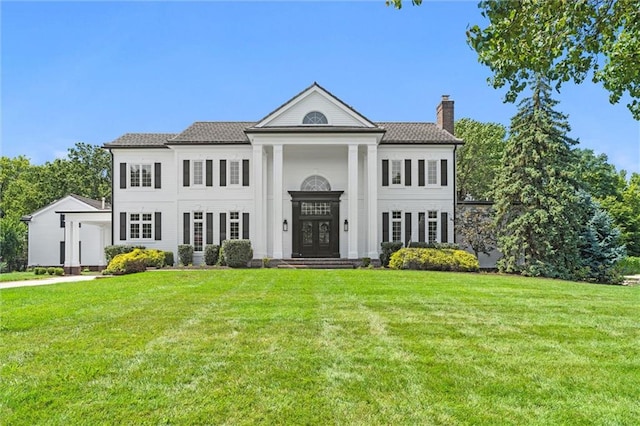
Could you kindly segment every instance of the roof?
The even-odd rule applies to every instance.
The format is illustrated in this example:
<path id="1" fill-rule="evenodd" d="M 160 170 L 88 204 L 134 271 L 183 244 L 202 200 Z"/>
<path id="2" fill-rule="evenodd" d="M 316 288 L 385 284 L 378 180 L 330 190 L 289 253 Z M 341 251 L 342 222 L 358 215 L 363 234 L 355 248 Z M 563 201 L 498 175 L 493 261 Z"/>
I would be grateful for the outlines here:
<path id="1" fill-rule="evenodd" d="M 129 148 L 142 147 L 147 148 L 156 147 L 160 148 L 165 147 L 165 143 L 170 139 L 176 136 L 176 133 L 127 133 L 111 142 L 103 144 L 105 148 L 120 147 L 125 147 Z"/>
<path id="2" fill-rule="evenodd" d="M 241 121 L 243 122 L 195 122 L 180 134 L 170 134 L 128 133 L 113 141 L 104 145 L 105 148 L 134 148 L 138 147 L 159 148 L 175 145 L 206 144 L 250 144 L 247 133 L 384 133 L 381 144 L 461 144 L 462 141 L 439 127 L 435 123 L 419 122 L 375 122 L 376 127 L 334 126 L 310 126 L 266 127 L 258 128 L 253 126 L 258 122 Z"/>
<path id="3" fill-rule="evenodd" d="M 237 143 L 246 144 L 250 143 L 244 132 L 246 128 L 254 126 L 255 122 L 195 122 L 181 133 L 169 140 L 167 144 L 171 145 L 185 143 L 231 144 Z"/>
<path id="4" fill-rule="evenodd" d="M 102 200 L 97 200 L 75 194 L 70 194 L 62 198 L 54 201 L 39 209 L 35 212 L 31 214 L 22 216 L 20 220 L 24 222 L 28 222 L 36 215 L 50 208 L 63 200 L 67 198 L 73 198 L 95 209 L 105 211 L 110 211 L 111 207 L 110 203 L 105 203 L 104 210 L 102 207 Z"/>

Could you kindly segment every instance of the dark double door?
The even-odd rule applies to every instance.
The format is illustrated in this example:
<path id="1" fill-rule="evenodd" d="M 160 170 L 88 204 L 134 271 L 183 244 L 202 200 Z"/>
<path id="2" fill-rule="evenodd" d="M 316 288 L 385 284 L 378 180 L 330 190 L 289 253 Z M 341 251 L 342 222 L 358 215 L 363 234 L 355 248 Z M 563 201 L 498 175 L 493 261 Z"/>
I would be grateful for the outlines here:
<path id="1" fill-rule="evenodd" d="M 292 257 L 340 257 L 339 247 L 340 247 L 339 237 L 340 197 L 343 191 L 289 191 L 292 198 L 292 250 Z"/>

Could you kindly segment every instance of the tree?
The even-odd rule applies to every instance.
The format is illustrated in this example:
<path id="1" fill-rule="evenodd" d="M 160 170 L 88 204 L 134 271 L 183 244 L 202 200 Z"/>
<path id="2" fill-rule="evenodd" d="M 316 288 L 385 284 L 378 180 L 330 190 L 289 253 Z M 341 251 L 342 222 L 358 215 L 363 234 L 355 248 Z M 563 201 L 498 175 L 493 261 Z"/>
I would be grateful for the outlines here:
<path id="1" fill-rule="evenodd" d="M 467 32 L 468 43 L 477 52 L 480 62 L 488 66 L 494 74 L 489 83 L 498 88 L 508 85 L 507 100 L 513 103 L 534 75 L 542 76 L 555 84 L 557 90 L 566 81 L 581 83 L 593 70 L 592 81 L 601 83 L 610 94 L 610 103 L 617 103 L 625 93 L 631 97 L 631 102 L 627 105 L 635 119 L 640 119 L 640 58 L 640 11 L 637 0 L 559 0 L 555 1 L 523 0 L 518 1 L 482 0 L 478 6 L 483 17 L 487 18 L 489 24 L 484 28 L 474 24 Z M 387 0 L 386 4 L 401 8 L 403 0 Z M 414 5 L 422 4 L 422 0 L 411 0 Z"/>
<path id="2" fill-rule="evenodd" d="M 612 195 L 599 200 L 601 207 L 607 211 L 613 218 L 615 225 L 620 228 L 622 239 L 626 246 L 628 254 L 632 256 L 640 256 L 640 174 L 634 173 L 626 184 L 621 193 L 616 196 Z"/>
<path id="3" fill-rule="evenodd" d="M 558 103 L 550 97 L 551 88 L 544 79 L 538 78 L 531 84 L 533 88 L 532 96 L 520 102 L 518 113 L 512 119 L 509 138 L 506 145 L 501 169 L 494 192 L 499 247 L 504 256 L 498 263 L 500 271 L 565 278 L 570 278 L 579 265 L 578 239 L 586 214 L 580 204 L 577 194 L 577 185 L 571 175 L 570 165 L 572 161 L 571 146 L 576 143 L 566 135 L 570 129 L 565 116 L 553 109 Z"/>
<path id="4" fill-rule="evenodd" d="M 615 267 L 616 263 L 626 256 L 626 250 L 621 238 L 620 230 L 615 225 L 611 216 L 604 210 L 587 194 L 583 193 L 584 204 L 589 211 L 590 218 L 581 232 L 579 248 L 582 267 L 580 279 L 602 283 L 616 283 L 619 279 Z"/>
<path id="5" fill-rule="evenodd" d="M 490 207 L 485 208 L 472 206 L 466 206 L 460 205 L 456 215 L 456 232 L 460 239 L 461 246 L 470 248 L 474 253 L 477 258 L 480 252 L 489 255 L 496 247 L 496 232 L 492 215 L 492 211 Z"/>
<path id="6" fill-rule="evenodd" d="M 499 168 L 504 149 L 506 134 L 506 129 L 503 125 L 496 123 L 483 123 L 467 118 L 463 118 L 455 122 L 456 136 L 464 140 L 465 144 L 456 151 L 456 173 L 457 177 L 456 184 L 458 192 L 458 199 L 488 200 L 496 174 Z"/>

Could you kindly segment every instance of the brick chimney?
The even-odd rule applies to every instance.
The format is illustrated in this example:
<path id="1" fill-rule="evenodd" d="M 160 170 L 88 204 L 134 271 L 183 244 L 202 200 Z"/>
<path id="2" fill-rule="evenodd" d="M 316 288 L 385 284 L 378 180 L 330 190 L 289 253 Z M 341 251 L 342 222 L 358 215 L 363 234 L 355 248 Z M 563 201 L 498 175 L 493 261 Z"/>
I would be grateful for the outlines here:
<path id="1" fill-rule="evenodd" d="M 443 95 L 440 104 L 436 107 L 437 121 L 437 126 L 442 129 L 447 131 L 454 136 L 454 101 L 449 99 L 449 95 Z"/>

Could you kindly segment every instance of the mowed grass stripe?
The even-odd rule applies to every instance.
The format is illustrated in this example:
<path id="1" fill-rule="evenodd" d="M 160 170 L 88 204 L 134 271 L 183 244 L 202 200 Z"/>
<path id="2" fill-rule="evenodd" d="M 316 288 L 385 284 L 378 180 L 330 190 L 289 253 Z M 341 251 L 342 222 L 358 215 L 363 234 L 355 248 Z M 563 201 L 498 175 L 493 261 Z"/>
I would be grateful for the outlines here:
<path id="1" fill-rule="evenodd" d="M 632 424 L 640 415 L 640 367 L 639 288 L 601 286 L 493 275 L 382 271 L 213 270 L 209 271 L 153 272 L 91 282 L 2 290 L 0 369 L 0 424 L 92 424 L 96 423 L 237 424 L 269 423 L 432 424 Z"/>

